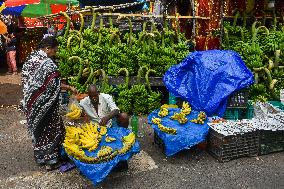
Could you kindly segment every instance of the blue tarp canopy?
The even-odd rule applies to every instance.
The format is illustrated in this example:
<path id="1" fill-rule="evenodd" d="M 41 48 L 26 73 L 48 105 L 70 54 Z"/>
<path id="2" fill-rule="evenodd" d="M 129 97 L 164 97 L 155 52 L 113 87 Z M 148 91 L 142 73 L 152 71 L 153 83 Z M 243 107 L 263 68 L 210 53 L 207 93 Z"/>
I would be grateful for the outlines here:
<path id="1" fill-rule="evenodd" d="M 189 102 L 195 110 L 204 111 L 210 116 L 216 114 L 222 117 L 226 108 L 228 96 L 234 92 L 247 87 L 254 83 L 254 78 L 252 73 L 245 64 L 238 53 L 230 50 L 209 50 L 207 51 L 199 51 L 189 54 L 180 64 L 172 66 L 165 74 L 163 79 L 165 85 L 169 91 L 176 96 L 181 98 Z"/>

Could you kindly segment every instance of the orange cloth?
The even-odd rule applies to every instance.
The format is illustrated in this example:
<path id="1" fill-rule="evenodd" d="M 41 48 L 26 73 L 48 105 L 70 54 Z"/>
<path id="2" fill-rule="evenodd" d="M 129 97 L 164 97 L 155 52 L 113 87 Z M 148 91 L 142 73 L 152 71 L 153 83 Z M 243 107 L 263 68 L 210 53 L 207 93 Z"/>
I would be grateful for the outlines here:
<path id="1" fill-rule="evenodd" d="M 7 27 L 0 19 L 0 34 L 4 34 L 7 33 Z"/>

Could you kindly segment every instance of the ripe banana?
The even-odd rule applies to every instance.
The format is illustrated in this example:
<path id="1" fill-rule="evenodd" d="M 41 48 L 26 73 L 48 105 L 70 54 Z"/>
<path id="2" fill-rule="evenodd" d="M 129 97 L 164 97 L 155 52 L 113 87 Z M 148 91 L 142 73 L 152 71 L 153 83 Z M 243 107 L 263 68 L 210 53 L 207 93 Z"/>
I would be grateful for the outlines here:
<path id="1" fill-rule="evenodd" d="M 162 131 L 166 133 L 175 135 L 177 132 L 177 130 L 173 128 L 166 127 L 161 124 L 158 124 L 158 128 Z"/>
<path id="2" fill-rule="evenodd" d="M 159 118 L 157 118 L 153 117 L 152 119 L 152 123 L 155 124 L 160 124 L 161 123 L 161 119 Z"/>

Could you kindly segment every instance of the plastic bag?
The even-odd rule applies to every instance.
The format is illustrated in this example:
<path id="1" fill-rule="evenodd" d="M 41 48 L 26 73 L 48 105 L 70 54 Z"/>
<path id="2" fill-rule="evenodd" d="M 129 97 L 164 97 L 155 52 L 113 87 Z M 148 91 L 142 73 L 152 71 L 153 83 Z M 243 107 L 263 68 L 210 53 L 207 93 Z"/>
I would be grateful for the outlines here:
<path id="1" fill-rule="evenodd" d="M 210 50 L 208 51 L 200 51 L 194 52 L 184 59 L 180 64 L 172 66 L 165 74 L 163 79 L 166 87 L 173 94 L 189 102 L 195 110 L 204 111 L 210 116 L 216 114 L 222 118 L 225 111 L 227 103 L 227 98 L 234 92 L 253 84 L 254 80 L 253 75 L 242 60 L 240 56 L 236 52 L 228 50 Z"/>

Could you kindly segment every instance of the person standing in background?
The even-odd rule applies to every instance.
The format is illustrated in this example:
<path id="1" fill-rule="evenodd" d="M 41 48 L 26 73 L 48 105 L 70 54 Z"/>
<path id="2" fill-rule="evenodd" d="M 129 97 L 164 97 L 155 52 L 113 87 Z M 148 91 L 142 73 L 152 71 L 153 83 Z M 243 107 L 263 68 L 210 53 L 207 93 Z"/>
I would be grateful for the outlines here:
<path id="1" fill-rule="evenodd" d="M 12 33 L 5 37 L 6 41 L 6 46 L 7 58 L 8 70 L 8 74 L 10 74 L 17 75 L 17 71 L 16 58 L 16 48 L 17 40 L 14 34 L 15 33 Z"/>

